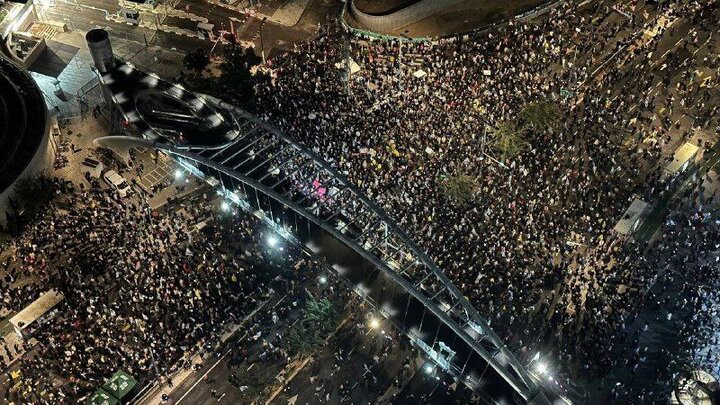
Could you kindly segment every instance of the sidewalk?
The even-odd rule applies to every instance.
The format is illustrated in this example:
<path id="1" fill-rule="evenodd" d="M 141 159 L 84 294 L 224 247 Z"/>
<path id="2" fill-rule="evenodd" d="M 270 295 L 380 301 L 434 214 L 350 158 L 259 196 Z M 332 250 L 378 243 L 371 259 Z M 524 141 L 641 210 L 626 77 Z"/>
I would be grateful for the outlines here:
<path id="1" fill-rule="evenodd" d="M 241 1 L 235 5 L 228 4 L 220 0 L 204 0 L 218 7 L 225 8 L 239 13 L 259 19 L 267 18 L 270 22 L 288 27 L 293 27 L 299 22 L 308 5 L 311 0 L 289 0 L 281 6 L 276 8 L 274 4 L 261 4 L 253 8 L 247 8 L 247 1 Z"/>

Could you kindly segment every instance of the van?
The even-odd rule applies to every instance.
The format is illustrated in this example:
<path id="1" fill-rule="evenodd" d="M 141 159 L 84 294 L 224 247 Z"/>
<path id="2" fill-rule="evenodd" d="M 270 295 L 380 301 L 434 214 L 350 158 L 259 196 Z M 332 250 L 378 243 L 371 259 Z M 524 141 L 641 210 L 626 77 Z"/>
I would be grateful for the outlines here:
<path id="1" fill-rule="evenodd" d="M 132 192 L 131 191 L 130 187 L 123 177 L 119 175 L 116 171 L 112 170 L 108 170 L 103 176 L 104 181 L 112 188 L 116 190 L 121 197 L 125 197 Z"/>

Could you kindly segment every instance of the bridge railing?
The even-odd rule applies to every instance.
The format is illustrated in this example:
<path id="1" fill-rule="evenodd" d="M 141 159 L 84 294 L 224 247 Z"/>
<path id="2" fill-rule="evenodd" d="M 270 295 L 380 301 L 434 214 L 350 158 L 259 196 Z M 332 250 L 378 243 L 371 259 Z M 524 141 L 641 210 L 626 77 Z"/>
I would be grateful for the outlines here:
<path id="1" fill-rule="evenodd" d="M 252 123 L 234 143 L 224 148 L 184 147 L 185 157 L 230 175 L 240 181 L 243 195 L 257 198 L 257 190 L 284 205 L 291 205 L 316 223 L 325 225 L 341 240 L 379 263 L 392 278 L 404 287 L 473 348 L 524 396 L 531 396 L 538 391 L 535 383 L 475 309 L 457 288 L 423 251 L 391 220 L 387 214 L 322 159 L 276 129 L 244 111 L 215 98 L 204 96 L 218 105 L 238 115 L 240 120 Z M 248 194 L 247 185 L 255 189 Z"/>
<path id="2" fill-rule="evenodd" d="M 282 223 L 288 210 L 298 214 L 354 251 L 380 271 L 383 277 L 401 287 L 407 297 L 406 305 L 421 305 L 421 315 L 414 327 L 405 331 L 412 338 L 421 341 L 429 354 L 436 357 L 443 351 L 438 335 L 451 330 L 453 339 L 460 341 L 492 367 L 512 389 L 528 400 L 538 397 L 538 387 L 477 311 L 434 263 L 388 215 L 343 176 L 320 157 L 280 131 L 243 110 L 213 97 L 202 96 L 204 100 L 218 108 L 232 113 L 241 125 L 241 132 L 231 143 L 216 147 L 174 145 L 170 143 L 155 142 L 153 146 L 215 178 L 220 187 L 227 190 L 239 200 L 250 201 L 257 209 L 262 208 L 273 222 Z M 448 371 L 457 376 L 463 374 L 466 364 L 453 364 Z M 433 318 L 439 320 L 431 324 L 432 332 L 423 327 L 427 313 L 429 324 Z M 139 116 L 135 111 L 123 111 L 124 114 Z M 118 103 L 118 108 L 126 107 L 128 103 Z M 467 362 L 473 356 L 467 353 Z M 296 225 L 294 231 L 302 232 Z"/>

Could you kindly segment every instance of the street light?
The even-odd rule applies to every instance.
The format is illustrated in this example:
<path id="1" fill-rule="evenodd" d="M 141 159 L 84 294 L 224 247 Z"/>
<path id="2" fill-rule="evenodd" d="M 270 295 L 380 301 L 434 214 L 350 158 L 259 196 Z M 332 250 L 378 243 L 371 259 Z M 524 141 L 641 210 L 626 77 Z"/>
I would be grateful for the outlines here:
<path id="1" fill-rule="evenodd" d="M 264 47 L 263 34 L 263 29 L 265 24 L 267 20 L 267 16 L 265 16 L 262 21 L 259 30 L 260 43 L 261 49 L 261 53 L 263 64 L 267 63 L 266 62 Z"/>
<path id="2" fill-rule="evenodd" d="M 320 284 L 324 284 L 323 285 L 327 283 L 327 278 L 324 276 L 320 276 L 319 279 Z"/>
<path id="3" fill-rule="evenodd" d="M 224 211 L 228 211 L 230 209 L 230 205 L 227 201 L 223 201 L 221 204 L 221 209 Z"/>
<path id="4" fill-rule="evenodd" d="M 181 169 L 177 169 L 174 171 L 174 175 L 175 179 L 182 179 L 183 175 L 183 173 Z"/>
<path id="5" fill-rule="evenodd" d="M 536 369 L 538 373 L 545 375 L 548 371 L 547 365 L 543 362 L 538 362 L 536 366 Z"/>
<path id="6" fill-rule="evenodd" d="M 375 329 L 377 329 L 380 325 L 380 324 L 379 320 L 373 317 L 373 318 L 370 319 L 369 324 L 370 328 Z"/>
<path id="7" fill-rule="evenodd" d="M 277 245 L 278 241 L 278 240 L 274 235 L 273 237 L 272 235 L 267 238 L 267 242 L 270 247 L 274 247 Z"/>
<path id="8" fill-rule="evenodd" d="M 424 369 L 427 374 L 432 374 L 434 370 L 434 367 L 430 364 L 426 364 L 428 365 L 425 365 Z"/>

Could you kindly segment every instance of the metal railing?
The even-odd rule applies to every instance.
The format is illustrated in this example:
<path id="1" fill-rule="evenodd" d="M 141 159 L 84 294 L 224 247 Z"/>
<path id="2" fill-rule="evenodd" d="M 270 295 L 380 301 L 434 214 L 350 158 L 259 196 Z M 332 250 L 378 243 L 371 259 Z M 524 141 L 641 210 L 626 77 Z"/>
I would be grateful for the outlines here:
<path id="1" fill-rule="evenodd" d="M 282 211 L 274 212 L 272 200 L 282 207 L 288 207 L 355 251 L 382 271 L 383 275 L 400 287 L 423 307 L 422 316 L 416 331 L 406 327 L 405 331 L 435 362 L 453 375 L 466 377 L 463 362 L 455 363 L 443 358 L 442 342 L 437 337 L 441 328 L 448 327 L 459 342 L 466 344 L 496 371 L 515 391 L 528 400 L 536 398 L 539 388 L 485 321 L 457 288 L 434 263 L 387 214 L 318 156 L 276 129 L 240 109 L 216 99 L 209 98 L 219 106 L 235 113 L 240 121 L 250 122 L 249 130 L 240 135 L 240 139 L 222 148 L 155 146 L 160 150 L 198 165 L 218 177 L 227 176 L 232 180 L 221 181 L 224 187 L 232 189 L 242 198 L 251 200 L 257 208 L 268 210 L 271 218 L 282 218 Z M 278 184 L 294 184 L 293 189 L 305 189 L 300 193 L 278 189 Z M 321 198 L 317 194 L 321 187 L 325 194 Z M 278 171 L 282 166 L 283 172 L 273 175 L 267 174 Z M 430 318 L 436 318 L 440 323 L 431 323 Z"/>
<path id="2" fill-rule="evenodd" d="M 395 321 L 403 326 L 403 331 L 441 367 L 468 385 L 480 387 L 482 377 L 467 373 L 480 362 L 494 369 L 500 381 L 529 402 L 548 403 L 533 379 L 460 291 L 437 266 L 384 211 L 320 157 L 274 127 L 241 109 L 216 98 L 202 95 L 207 104 L 231 113 L 241 130 L 233 141 L 215 146 L 175 145 L 173 140 L 165 138 L 162 130 L 156 130 L 135 111 L 126 111 L 122 108 L 135 109 L 134 105 L 126 103 L 115 104 L 124 116 L 136 116 L 131 122 L 147 139 L 162 140 L 157 142 L 145 141 L 146 145 L 172 156 L 194 172 L 214 178 L 216 186 L 226 189 L 235 199 L 246 201 L 256 209 L 265 211 L 272 222 L 282 223 L 297 234 L 312 239 L 311 225 L 342 243 L 377 270 L 384 280 L 402 291 L 402 311 L 398 310 Z M 187 91 L 155 79 L 152 88 L 162 88 L 171 93 Z M 108 90 L 128 91 L 110 84 Z M 379 307 L 386 317 L 395 316 Z M 288 214 L 296 220 L 285 223 Z M 463 356 L 454 356 L 452 352 L 461 352 Z"/>

